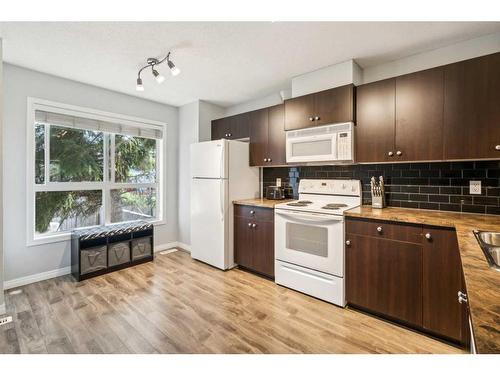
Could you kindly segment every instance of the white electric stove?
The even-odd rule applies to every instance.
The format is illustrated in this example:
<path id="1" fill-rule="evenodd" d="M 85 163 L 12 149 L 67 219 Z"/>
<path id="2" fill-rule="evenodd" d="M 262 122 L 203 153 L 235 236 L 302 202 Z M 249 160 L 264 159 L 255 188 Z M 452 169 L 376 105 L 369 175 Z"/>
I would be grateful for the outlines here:
<path id="1" fill-rule="evenodd" d="M 361 184 L 359 180 L 318 180 L 302 179 L 299 184 L 299 200 L 275 205 L 275 283 L 288 287 L 341 306 L 345 306 L 344 285 L 344 211 L 361 205 L 362 195 Z"/>

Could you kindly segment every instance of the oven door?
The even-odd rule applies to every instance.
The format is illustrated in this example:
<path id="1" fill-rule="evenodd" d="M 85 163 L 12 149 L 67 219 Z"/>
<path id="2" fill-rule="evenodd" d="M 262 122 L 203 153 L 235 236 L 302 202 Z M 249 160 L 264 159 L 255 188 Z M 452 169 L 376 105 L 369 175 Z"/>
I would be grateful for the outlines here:
<path id="1" fill-rule="evenodd" d="M 337 160 L 337 133 L 329 133 L 327 134 L 310 136 L 296 137 L 287 137 L 286 146 L 286 159 L 287 163 L 294 162 L 320 162 Z"/>
<path id="2" fill-rule="evenodd" d="M 275 209 L 275 251 L 277 260 L 287 262 L 340 277 L 344 275 L 344 225 L 343 216 L 326 215 L 296 211 Z"/>

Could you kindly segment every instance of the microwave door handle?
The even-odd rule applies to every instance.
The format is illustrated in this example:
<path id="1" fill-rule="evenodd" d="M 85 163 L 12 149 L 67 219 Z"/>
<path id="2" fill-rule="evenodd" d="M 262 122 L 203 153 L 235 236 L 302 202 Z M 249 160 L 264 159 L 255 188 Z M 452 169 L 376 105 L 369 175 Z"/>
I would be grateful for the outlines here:
<path id="1" fill-rule="evenodd" d="M 276 214 L 286 218 L 288 218 L 292 220 L 299 221 L 307 223 L 321 223 L 336 222 L 340 222 L 343 220 L 343 216 L 336 217 L 336 216 L 329 217 L 325 218 L 325 217 L 320 218 L 314 217 L 307 215 L 298 214 L 294 213 L 290 213 L 276 212 Z"/>

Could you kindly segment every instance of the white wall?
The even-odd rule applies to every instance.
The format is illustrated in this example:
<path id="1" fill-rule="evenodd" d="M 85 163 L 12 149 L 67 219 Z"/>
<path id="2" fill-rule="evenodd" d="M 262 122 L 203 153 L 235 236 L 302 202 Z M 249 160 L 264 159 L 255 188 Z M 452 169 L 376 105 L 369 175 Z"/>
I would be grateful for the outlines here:
<path id="1" fill-rule="evenodd" d="M 313 93 L 349 84 L 360 85 L 362 78 L 362 72 L 360 68 L 352 59 L 341 63 L 329 66 L 297 76 L 292 78 L 292 97 L 296 97 Z"/>
<path id="2" fill-rule="evenodd" d="M 279 93 L 275 93 L 265 97 L 259 98 L 245 102 L 226 108 L 224 116 L 228 116 L 251 111 L 272 106 L 277 105 L 283 103 L 283 101 Z"/>
<path id="3" fill-rule="evenodd" d="M 3 196 L 2 192 L 3 188 L 3 181 L 4 181 L 2 173 L 3 161 L 2 145 L 3 125 L 2 121 L 3 119 L 3 81 L 2 46 L 2 40 L 0 37 L 0 212 L 3 212 Z M 0 315 L 5 313 L 3 286 L 4 275 L 3 258 L 4 241 L 3 240 L 3 219 L 0 215 Z"/>
<path id="4" fill-rule="evenodd" d="M 179 164 L 178 185 L 178 239 L 179 245 L 189 251 L 190 239 L 190 149 L 191 144 L 197 142 L 198 136 L 199 112 L 199 102 L 198 101 L 184 105 L 179 108 L 179 137 L 178 160 Z"/>
<path id="5" fill-rule="evenodd" d="M 211 121 L 215 119 L 220 118 L 225 116 L 226 109 L 222 107 L 203 101 L 199 101 L 199 114 L 198 137 L 199 142 L 207 141 L 211 140 Z"/>
<path id="6" fill-rule="evenodd" d="M 178 108 L 122 94 L 96 87 L 26 69 L 8 64 L 4 64 L 4 142 L 4 193 L 5 201 L 3 215 L 5 226 L 4 251 L 5 273 L 4 279 L 7 285 L 16 279 L 64 268 L 70 266 L 70 241 L 29 247 L 26 246 L 26 156 L 28 151 L 26 147 L 26 129 L 27 97 L 29 96 L 106 111 L 160 121 L 167 123 L 166 182 L 166 199 L 165 206 L 166 224 L 155 228 L 155 245 L 158 246 L 177 241 L 177 152 L 178 130 Z"/>
<path id="7" fill-rule="evenodd" d="M 191 184 L 190 173 L 190 144 L 211 140 L 211 120 L 225 116 L 225 112 L 224 108 L 202 101 L 195 101 L 179 108 L 179 153 L 178 158 L 179 162 L 178 209 L 178 238 L 179 246 L 190 251 L 190 188 Z"/>
<path id="8" fill-rule="evenodd" d="M 295 77 L 291 78 L 292 93 L 293 97 L 315 92 L 349 83 L 345 82 L 345 77 L 352 76 L 354 85 L 363 84 L 418 71 L 498 52 L 500 51 L 500 33 L 496 33 L 465 41 L 441 48 L 413 55 L 387 63 L 362 69 L 356 64 L 351 65 L 351 61 L 327 67 Z M 264 97 L 258 98 L 226 108 L 226 116 L 242 113 L 283 103 L 278 92 Z M 340 78 L 336 78 L 337 73 Z"/>
<path id="9" fill-rule="evenodd" d="M 441 48 L 417 54 L 387 63 L 372 67 L 368 67 L 363 70 L 363 84 L 401 75 L 427 69 L 493 53 L 500 51 L 500 33 L 496 33 L 465 41 Z"/>

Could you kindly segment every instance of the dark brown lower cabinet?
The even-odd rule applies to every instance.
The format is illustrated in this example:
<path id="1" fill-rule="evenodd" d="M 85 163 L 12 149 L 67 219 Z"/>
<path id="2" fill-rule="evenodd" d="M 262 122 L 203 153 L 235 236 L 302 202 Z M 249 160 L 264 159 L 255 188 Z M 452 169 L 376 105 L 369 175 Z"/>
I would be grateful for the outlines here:
<path id="1" fill-rule="evenodd" d="M 234 225 L 234 240 L 235 262 L 240 266 L 268 277 L 274 278 L 274 221 L 272 209 L 268 208 L 255 207 L 250 211 L 255 213 L 243 216 L 239 216 L 240 210 L 235 210 Z"/>
<path id="2" fill-rule="evenodd" d="M 452 229 L 369 220 L 352 219 L 348 218 L 346 222 L 346 298 L 348 304 L 434 335 L 467 346 L 469 339 L 467 307 L 458 302 L 458 291 L 465 292 L 456 234 Z"/>
<path id="3" fill-rule="evenodd" d="M 466 304 L 460 305 L 457 299 L 459 290 L 464 292 L 462 270 L 456 234 L 454 230 L 442 228 L 424 228 L 423 257 L 423 328 L 436 334 L 461 342 L 467 342 L 469 332 Z"/>
<path id="4" fill-rule="evenodd" d="M 350 303 L 377 313 L 417 326 L 422 325 L 422 249 L 420 245 L 412 243 L 395 241 L 356 235 L 347 235 L 350 242 L 348 247 L 346 264 L 347 298 Z"/>

